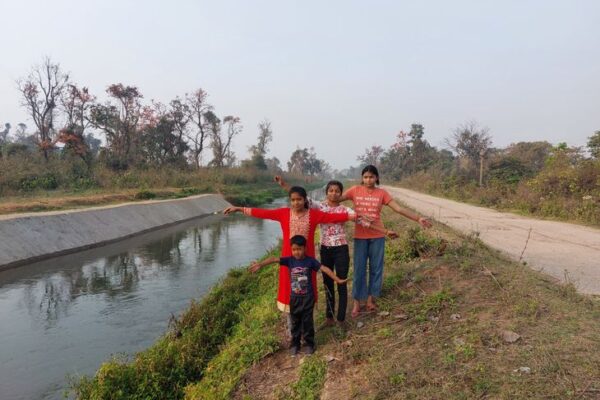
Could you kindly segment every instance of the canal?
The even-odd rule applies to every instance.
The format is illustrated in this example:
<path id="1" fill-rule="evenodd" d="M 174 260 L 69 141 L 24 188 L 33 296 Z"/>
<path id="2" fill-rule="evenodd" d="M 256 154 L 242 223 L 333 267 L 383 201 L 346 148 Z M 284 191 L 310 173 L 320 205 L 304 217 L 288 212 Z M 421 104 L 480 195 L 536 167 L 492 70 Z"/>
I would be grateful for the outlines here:
<path id="1" fill-rule="evenodd" d="M 211 215 L 131 238 L 117 243 L 0 272 L 0 396 L 1 400 L 61 399 L 68 386 L 68 376 L 93 375 L 102 362 L 117 354 L 131 355 L 149 346 L 166 331 L 170 317 L 181 313 L 193 299 L 201 298 L 232 267 L 246 265 L 274 246 L 281 237 L 279 223 L 235 215 L 231 216 Z M 282 199 L 269 206 L 282 206 L 286 201 Z"/>

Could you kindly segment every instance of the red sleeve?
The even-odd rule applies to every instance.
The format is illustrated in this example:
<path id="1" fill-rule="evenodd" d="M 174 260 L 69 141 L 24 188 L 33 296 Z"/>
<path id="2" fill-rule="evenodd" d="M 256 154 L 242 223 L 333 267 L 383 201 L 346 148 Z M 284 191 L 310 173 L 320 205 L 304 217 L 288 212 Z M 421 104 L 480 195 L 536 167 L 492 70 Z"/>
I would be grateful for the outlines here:
<path id="1" fill-rule="evenodd" d="M 289 210 L 288 208 L 270 209 L 252 208 L 244 208 L 244 214 L 257 218 L 263 219 L 267 219 L 277 221 L 281 221 L 282 217 L 285 212 Z"/>
<path id="2" fill-rule="evenodd" d="M 311 212 L 312 212 L 311 217 L 314 217 L 314 219 L 317 224 L 326 223 L 342 223 L 350 220 L 349 214 L 347 212 L 341 213 L 327 213 L 316 209 L 312 209 Z"/>
<path id="3" fill-rule="evenodd" d="M 382 189 L 381 189 L 383 193 L 382 200 L 383 204 L 386 205 L 390 203 L 393 199 L 392 197 L 386 190 Z"/>

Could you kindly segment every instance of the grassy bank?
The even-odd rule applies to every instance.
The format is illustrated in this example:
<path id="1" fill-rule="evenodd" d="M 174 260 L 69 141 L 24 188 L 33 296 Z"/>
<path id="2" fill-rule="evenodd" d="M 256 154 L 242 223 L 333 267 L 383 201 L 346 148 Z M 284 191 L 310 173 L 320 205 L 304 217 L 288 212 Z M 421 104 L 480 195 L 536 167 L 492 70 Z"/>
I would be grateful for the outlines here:
<path id="1" fill-rule="evenodd" d="M 173 325 L 172 329 L 151 348 L 128 362 L 116 360 L 105 363 L 93 378 L 85 378 L 76 385 L 79 398 L 92 399 L 158 398 L 165 399 L 316 399 L 320 398 L 393 399 L 473 398 L 596 399 L 600 392 L 600 305 L 596 299 L 579 295 L 571 284 L 559 285 L 548 277 L 507 259 L 485 246 L 475 237 L 464 237 L 439 224 L 429 231 L 422 231 L 400 216 L 385 213 L 386 225 L 402 233 L 400 240 L 386 242 L 386 269 L 383 294 L 379 301 L 380 313 L 363 314 L 356 320 L 349 320 L 347 326 L 320 329 L 317 333 L 318 350 L 314 356 L 290 358 L 282 338 L 285 321 L 275 309 L 276 267 L 265 268 L 256 276 L 240 270 L 234 271 L 200 303 L 194 303 Z M 315 312 L 317 326 L 324 318 L 324 305 L 321 300 Z"/>
<path id="2" fill-rule="evenodd" d="M 225 367 L 228 373 L 235 365 L 239 369 L 275 350 L 277 343 L 271 332 L 279 317 L 274 305 L 277 278 L 274 269 L 264 269 L 256 275 L 250 275 L 243 269 L 234 269 L 199 302 L 192 302 L 189 308 L 178 318 L 171 322 L 169 331 L 150 348 L 137 354 L 131 359 L 118 358 L 105 362 L 93 377 L 84 377 L 74 382 L 74 392 L 78 399 L 182 399 L 187 385 L 214 378 L 214 365 L 218 365 L 220 359 L 227 358 L 228 363 Z M 237 352 L 227 353 L 232 343 L 239 341 L 236 348 L 242 348 Z M 249 349 L 246 344 L 251 342 L 253 346 Z M 273 253 L 279 253 L 277 248 Z M 247 358 L 240 357 L 241 353 Z"/>
<path id="3" fill-rule="evenodd" d="M 0 179 L 0 214 L 62 210 L 154 199 L 175 199 L 203 193 L 220 193 L 231 203 L 242 206 L 255 206 L 268 203 L 276 198 L 285 196 L 285 192 L 278 186 L 273 183 L 272 173 L 249 170 L 233 169 L 216 170 L 212 169 L 187 171 L 165 168 L 155 170 L 135 170 L 119 173 L 103 170 L 97 172 L 103 177 L 88 187 L 71 187 L 67 184 L 57 186 L 45 187 L 38 178 L 29 178 L 37 183 L 22 190 L 17 188 L 22 187 L 23 179 L 28 182 L 27 177 L 13 178 L 17 183 L 4 182 Z M 290 177 L 291 180 L 301 180 L 308 190 L 322 186 L 322 182 L 316 179 L 310 179 L 307 183 L 305 179 Z M 55 177 L 49 181 L 55 182 Z"/>
<path id="4" fill-rule="evenodd" d="M 507 259 L 485 246 L 475 237 L 464 237 L 443 226 L 423 232 L 398 215 L 385 214 L 385 224 L 403 233 L 399 240 L 387 242 L 386 267 L 383 295 L 379 302 L 380 313 L 365 314 L 349 322 L 347 329 L 325 328 L 317 332 L 318 352 L 303 362 L 286 363 L 287 355 L 282 351 L 263 360 L 247 372 L 233 397 L 237 399 L 280 399 L 297 398 L 301 386 L 303 398 L 364 399 L 469 399 L 478 398 L 511 399 L 596 399 L 600 393 L 600 305 L 596 299 L 579 295 L 571 284 L 560 285 L 547 276 Z M 321 302 L 316 313 L 317 324 L 324 319 L 324 308 Z"/>

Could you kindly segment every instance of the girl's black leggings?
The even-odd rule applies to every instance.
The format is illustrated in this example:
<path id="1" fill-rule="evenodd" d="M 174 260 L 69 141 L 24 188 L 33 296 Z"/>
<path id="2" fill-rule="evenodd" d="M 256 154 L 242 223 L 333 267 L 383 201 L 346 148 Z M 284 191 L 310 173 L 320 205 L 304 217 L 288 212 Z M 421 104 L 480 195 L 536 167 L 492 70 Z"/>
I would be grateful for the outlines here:
<path id="1" fill-rule="evenodd" d="M 349 270 L 349 249 L 348 245 L 336 246 L 326 246 L 320 245 L 321 264 L 330 268 L 335 272 L 338 277 L 343 279 L 347 278 Z M 334 281 L 330 277 L 323 273 L 323 281 L 325 286 L 326 296 L 326 318 L 333 319 L 335 307 L 335 286 L 337 286 L 339 297 L 339 302 L 337 316 L 338 321 L 345 321 L 347 305 L 347 284 L 339 285 L 334 285 Z"/>

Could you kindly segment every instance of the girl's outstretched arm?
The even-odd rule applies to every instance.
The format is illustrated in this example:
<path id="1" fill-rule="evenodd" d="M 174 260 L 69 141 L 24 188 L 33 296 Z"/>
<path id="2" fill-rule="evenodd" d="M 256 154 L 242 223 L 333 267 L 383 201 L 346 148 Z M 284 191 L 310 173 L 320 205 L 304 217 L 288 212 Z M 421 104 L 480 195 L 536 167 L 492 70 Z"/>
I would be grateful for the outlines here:
<path id="1" fill-rule="evenodd" d="M 228 215 L 237 212 L 243 212 L 243 207 L 231 206 L 232 207 L 227 207 L 224 211 L 223 209 L 223 214 Z"/>
<path id="2" fill-rule="evenodd" d="M 417 215 L 406 209 L 401 207 L 394 199 L 387 204 L 392 210 L 401 215 L 418 223 L 425 228 L 429 228 L 432 226 L 431 222 L 427 219 L 423 217 Z"/>

